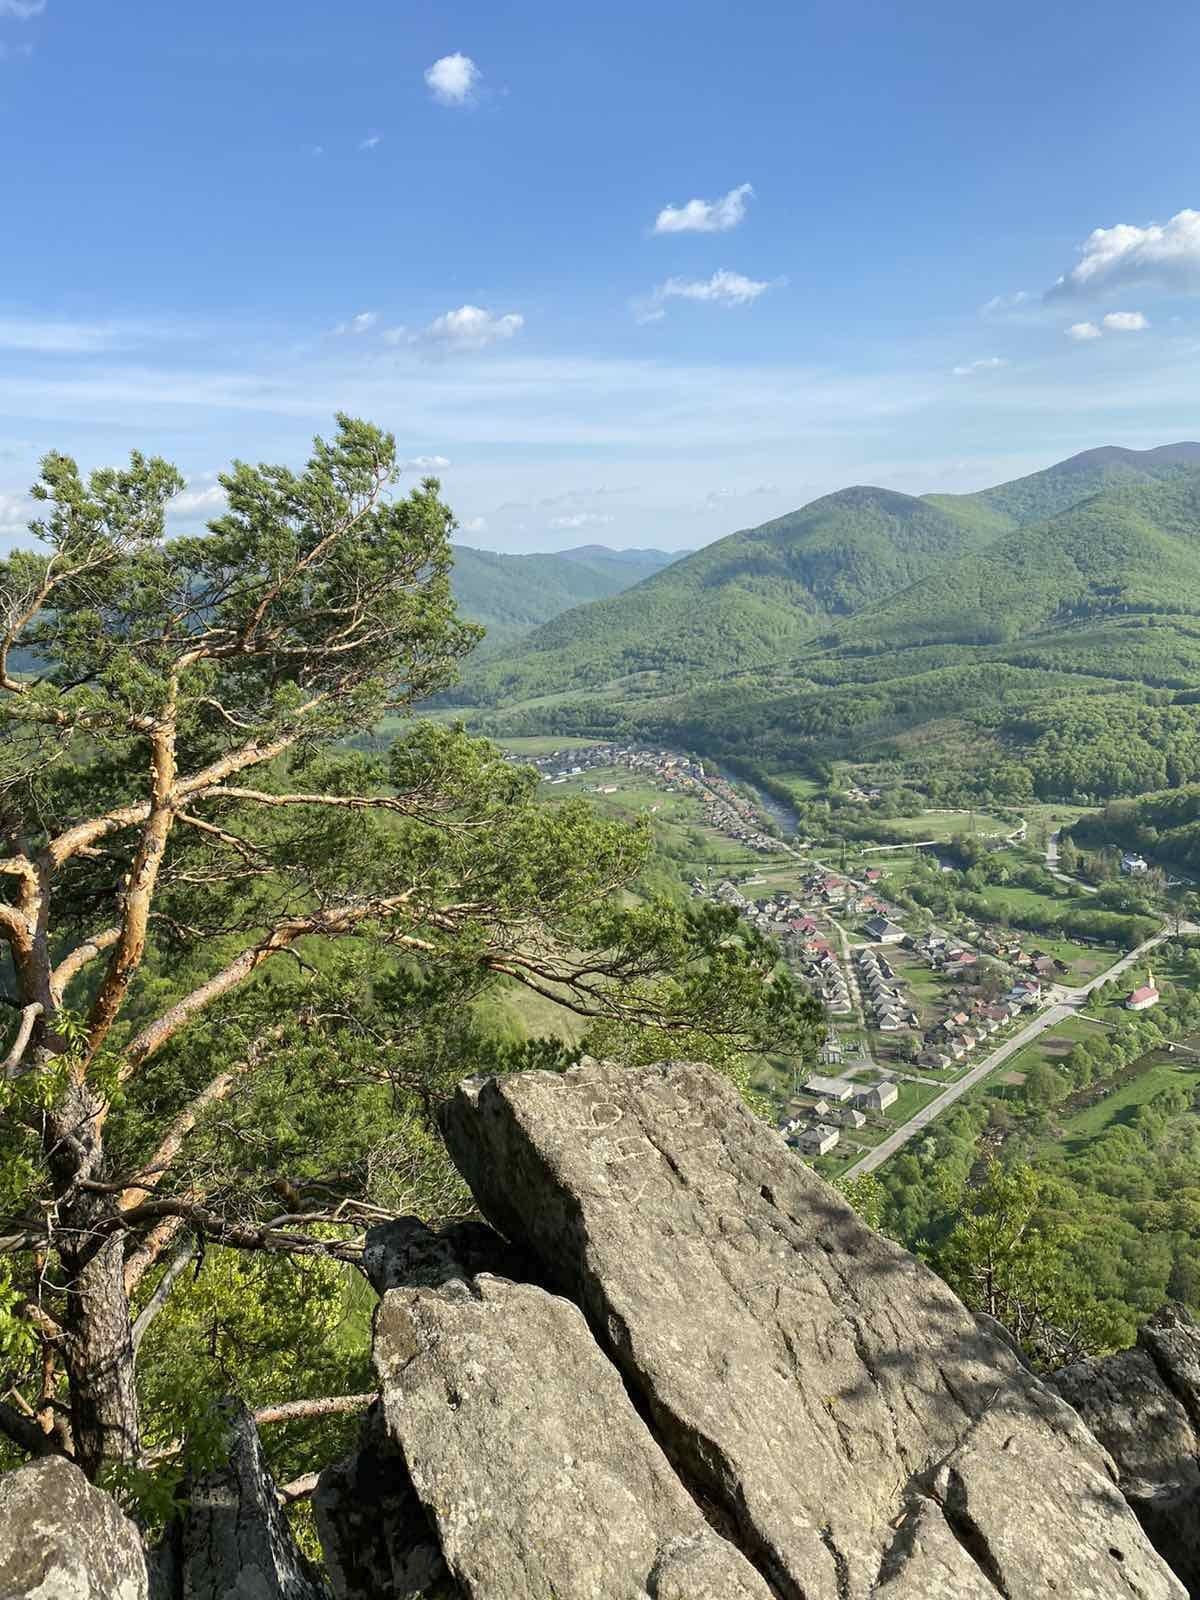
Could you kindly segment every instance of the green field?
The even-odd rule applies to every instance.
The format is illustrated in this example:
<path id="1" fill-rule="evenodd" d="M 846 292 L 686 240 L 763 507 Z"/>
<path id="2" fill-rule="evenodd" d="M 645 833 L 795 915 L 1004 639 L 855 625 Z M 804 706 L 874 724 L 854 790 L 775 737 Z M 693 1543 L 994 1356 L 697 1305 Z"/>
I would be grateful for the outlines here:
<path id="1" fill-rule="evenodd" d="M 595 739 L 555 736 L 502 736 L 494 741 L 503 748 L 516 754 L 531 756 L 548 755 L 560 750 L 567 751 L 594 747 L 599 742 Z"/>
<path id="2" fill-rule="evenodd" d="M 957 835 L 1006 835 L 1014 830 L 1015 823 L 985 812 L 947 811 L 925 811 L 915 816 L 881 818 L 880 822 L 889 832 L 896 831 L 916 840 L 947 841 Z M 869 821 L 872 814 L 868 812 L 864 820 Z"/>
<path id="3" fill-rule="evenodd" d="M 1148 1063 L 1146 1069 L 1095 1104 L 1065 1119 L 1061 1125 L 1063 1139 L 1074 1152 L 1112 1125 L 1129 1121 L 1138 1108 L 1163 1089 L 1182 1080 L 1194 1091 L 1200 1088 L 1200 1060 L 1194 1056 L 1184 1058 L 1191 1065 L 1182 1065 L 1179 1057 L 1156 1051 L 1143 1059 Z"/>

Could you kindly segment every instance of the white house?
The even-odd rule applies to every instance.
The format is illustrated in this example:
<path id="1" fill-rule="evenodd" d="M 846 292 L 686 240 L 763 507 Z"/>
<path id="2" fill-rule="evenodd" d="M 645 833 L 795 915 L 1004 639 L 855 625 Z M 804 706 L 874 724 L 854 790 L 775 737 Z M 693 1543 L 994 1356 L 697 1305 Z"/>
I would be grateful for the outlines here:
<path id="1" fill-rule="evenodd" d="M 809 1078 L 805 1086 L 806 1091 L 828 1101 L 843 1103 L 849 1100 L 854 1092 L 854 1085 L 848 1081 L 815 1075 Z"/>
<path id="2" fill-rule="evenodd" d="M 1146 873 L 1149 869 L 1147 860 L 1139 854 L 1134 852 L 1126 852 L 1121 856 L 1120 871 L 1126 875 L 1138 875 Z"/>
<path id="3" fill-rule="evenodd" d="M 859 1106 L 871 1111 L 884 1111 L 897 1101 L 899 1092 L 894 1083 L 882 1082 L 859 1092 L 856 1098 Z"/>
<path id="4" fill-rule="evenodd" d="M 804 1154 L 819 1155 L 826 1155 L 836 1147 L 840 1136 L 838 1130 L 822 1125 L 806 1130 L 796 1138 L 796 1148 Z"/>
<path id="5" fill-rule="evenodd" d="M 865 925 L 865 932 L 875 941 L 882 944 L 897 944 L 902 942 L 906 937 L 904 929 L 883 916 L 874 916 Z"/>

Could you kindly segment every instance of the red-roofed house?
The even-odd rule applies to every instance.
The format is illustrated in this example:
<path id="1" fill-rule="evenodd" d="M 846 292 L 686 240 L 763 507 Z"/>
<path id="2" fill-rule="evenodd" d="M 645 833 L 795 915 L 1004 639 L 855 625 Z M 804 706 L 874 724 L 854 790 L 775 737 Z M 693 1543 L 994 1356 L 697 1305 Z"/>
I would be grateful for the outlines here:
<path id="1" fill-rule="evenodd" d="M 1151 977 L 1150 982 L 1137 988 L 1130 993 L 1125 1003 L 1126 1010 L 1139 1011 L 1147 1009 L 1158 1003 L 1161 996 Z"/>

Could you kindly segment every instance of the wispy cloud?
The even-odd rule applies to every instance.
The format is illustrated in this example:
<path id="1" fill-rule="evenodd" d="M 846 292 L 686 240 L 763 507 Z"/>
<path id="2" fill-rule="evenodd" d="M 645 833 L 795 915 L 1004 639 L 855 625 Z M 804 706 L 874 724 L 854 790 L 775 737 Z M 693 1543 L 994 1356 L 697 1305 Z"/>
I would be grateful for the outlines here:
<path id="1" fill-rule="evenodd" d="M 482 76 L 481 71 L 469 56 L 457 52 L 438 59 L 424 72 L 424 79 L 434 99 L 440 104 L 448 106 L 463 106 L 473 99 Z"/>
<path id="2" fill-rule="evenodd" d="M 82 354 L 132 348 L 162 332 L 144 324 L 108 322 L 87 323 L 48 319 L 0 317 L 0 348 L 38 352 Z"/>
<path id="3" fill-rule="evenodd" d="M 1200 293 L 1200 210 L 1182 209 L 1165 224 L 1152 223 L 1145 226 L 1121 223 L 1109 228 L 1096 228 L 1080 248 L 1080 261 L 1057 280 L 1047 294 L 1047 299 L 1076 298 L 1137 284 L 1155 287 L 1169 292 Z"/>
<path id="4" fill-rule="evenodd" d="M 466 304 L 434 319 L 419 337 L 421 341 L 444 349 L 461 351 L 476 350 L 513 338 L 524 326 L 524 317 L 517 313 L 497 315 L 484 308 Z"/>
<path id="5" fill-rule="evenodd" d="M 1010 364 L 1005 358 L 994 356 L 980 359 L 971 362 L 953 367 L 952 372 L 954 376 L 968 376 L 980 372 L 994 370 L 1006 367 Z"/>
<path id="6" fill-rule="evenodd" d="M 1002 315 L 1007 312 L 1018 309 L 1031 301 L 1033 297 L 1028 291 L 1019 290 L 1014 292 L 994 296 L 981 307 L 981 314 L 988 316 Z"/>
<path id="7" fill-rule="evenodd" d="M 451 462 L 447 457 L 440 455 L 422 455 L 400 463 L 400 471 L 409 471 L 432 472 L 450 468 Z"/>
<path id="8" fill-rule="evenodd" d="M 26 531 L 28 524 L 35 514 L 33 503 L 23 495 L 0 493 L 0 536 L 11 538 Z"/>
<path id="9" fill-rule="evenodd" d="M 658 214 L 652 231 L 656 234 L 668 234 L 686 232 L 710 233 L 727 231 L 736 227 L 745 218 L 748 201 L 754 193 L 751 183 L 744 183 L 717 200 L 694 198 L 679 206 L 668 204 Z"/>
<path id="10" fill-rule="evenodd" d="M 378 147 L 382 141 L 382 135 L 377 134 L 373 134 L 360 141 L 358 148 L 361 151 L 371 151 Z"/>
<path id="11" fill-rule="evenodd" d="M 1139 311 L 1131 312 L 1115 312 L 1104 315 L 1103 325 L 1106 330 L 1113 332 L 1137 332 L 1147 330 L 1150 326 L 1148 318 Z"/>
<path id="12" fill-rule="evenodd" d="M 372 330 L 377 324 L 380 316 L 377 312 L 368 310 L 361 312 L 341 323 L 337 324 L 333 331 L 336 335 L 343 336 L 347 335 L 356 336 L 362 335 Z"/>
<path id="13" fill-rule="evenodd" d="M 548 526 L 556 530 L 579 530 L 584 528 L 610 525 L 615 520 L 612 516 L 600 513 L 583 512 L 551 518 Z"/>
<path id="14" fill-rule="evenodd" d="M 1102 338 L 1102 330 L 1095 323 L 1088 321 L 1081 321 L 1071 325 L 1065 330 L 1066 336 L 1076 342 L 1086 342 Z"/>
<path id="15" fill-rule="evenodd" d="M 47 8 L 47 0 L 0 0 L 0 18 L 8 18 L 22 21 L 29 20 L 44 13 Z"/>
<path id="16" fill-rule="evenodd" d="M 635 314 L 640 322 L 659 321 L 665 314 L 665 303 L 674 299 L 733 307 L 748 306 L 771 288 L 782 284 L 785 280 L 754 280 L 741 273 L 720 268 L 707 279 L 689 279 L 677 276 L 669 278 L 655 288 L 650 295 L 635 304 Z"/>
<path id="17" fill-rule="evenodd" d="M 488 524 L 486 518 L 482 516 L 476 516 L 465 521 L 460 525 L 462 533 L 477 534 L 486 532 Z"/>

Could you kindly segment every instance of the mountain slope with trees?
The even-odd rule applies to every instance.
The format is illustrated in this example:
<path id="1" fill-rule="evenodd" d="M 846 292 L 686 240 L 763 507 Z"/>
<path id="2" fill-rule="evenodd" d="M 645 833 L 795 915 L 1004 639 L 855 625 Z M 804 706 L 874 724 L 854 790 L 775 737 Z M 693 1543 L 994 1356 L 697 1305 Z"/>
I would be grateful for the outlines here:
<path id="1" fill-rule="evenodd" d="M 672 553 L 655 550 L 614 550 L 594 545 L 561 552 L 520 555 L 495 553 L 455 544 L 451 586 L 455 601 L 464 617 L 488 629 L 481 653 L 489 654 L 564 611 L 621 592 L 677 559 Z"/>

